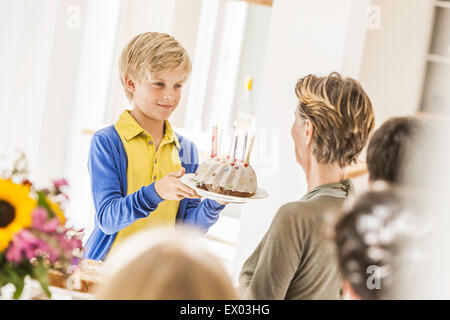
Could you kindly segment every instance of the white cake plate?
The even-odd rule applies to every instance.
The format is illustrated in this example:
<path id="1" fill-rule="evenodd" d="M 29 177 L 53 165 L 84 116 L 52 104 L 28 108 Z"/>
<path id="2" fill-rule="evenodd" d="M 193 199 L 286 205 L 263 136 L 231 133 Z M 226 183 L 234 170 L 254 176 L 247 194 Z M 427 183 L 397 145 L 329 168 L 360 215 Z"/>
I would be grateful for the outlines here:
<path id="1" fill-rule="evenodd" d="M 198 188 L 196 184 L 193 179 L 195 175 L 193 174 L 184 174 L 179 180 L 186 185 L 196 191 L 198 195 L 210 199 L 223 202 L 234 203 L 246 203 L 255 200 L 264 199 L 268 197 L 268 193 L 263 189 L 258 187 L 255 195 L 251 197 L 244 197 L 230 196 L 211 192 Z"/>

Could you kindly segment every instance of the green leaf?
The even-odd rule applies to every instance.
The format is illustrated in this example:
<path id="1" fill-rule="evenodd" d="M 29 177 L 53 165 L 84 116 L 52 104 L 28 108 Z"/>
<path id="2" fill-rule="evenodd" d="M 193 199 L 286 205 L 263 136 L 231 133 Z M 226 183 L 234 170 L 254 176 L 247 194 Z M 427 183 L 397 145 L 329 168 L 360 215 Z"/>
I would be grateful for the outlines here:
<path id="1" fill-rule="evenodd" d="M 48 205 L 46 194 L 42 191 L 37 191 L 38 199 L 38 206 L 44 207 L 47 211 L 49 214 L 49 218 L 51 218 L 55 217 L 55 213 L 51 210 L 49 204 Z"/>
<path id="2" fill-rule="evenodd" d="M 24 287 L 24 277 L 19 273 L 17 271 L 13 266 L 12 268 L 9 264 L 5 264 L 1 270 L 0 269 L 0 274 L 1 282 L 7 284 L 5 283 L 10 283 L 14 285 L 16 290 L 15 291 L 13 297 L 15 300 L 19 299 L 21 294 L 22 294 Z"/>
<path id="3" fill-rule="evenodd" d="M 39 261 L 37 265 L 32 269 L 32 278 L 37 280 L 40 283 L 41 287 L 48 297 L 51 298 L 51 293 L 49 289 L 49 284 L 48 273 L 47 269 L 42 261 Z"/>
<path id="4" fill-rule="evenodd" d="M 23 291 L 24 287 L 24 278 L 18 277 L 18 282 L 14 284 L 16 288 L 16 289 L 13 295 L 13 299 L 17 300 L 18 299 L 19 299 Z"/>

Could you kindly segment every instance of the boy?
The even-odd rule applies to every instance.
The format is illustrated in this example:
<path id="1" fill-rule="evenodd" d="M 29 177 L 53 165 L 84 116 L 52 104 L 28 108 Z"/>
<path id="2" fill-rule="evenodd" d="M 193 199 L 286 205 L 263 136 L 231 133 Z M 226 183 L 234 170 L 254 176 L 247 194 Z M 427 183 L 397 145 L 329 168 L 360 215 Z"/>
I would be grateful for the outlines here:
<path id="1" fill-rule="evenodd" d="M 192 142 L 174 132 L 167 120 L 176 108 L 181 96 L 182 86 L 191 72 L 191 62 L 185 49 L 170 35 L 153 32 L 147 32 L 133 38 L 124 49 L 120 58 L 120 77 L 126 94 L 132 105 L 132 110 L 125 110 L 115 124 L 97 132 L 92 138 L 88 164 L 96 213 L 94 229 L 85 246 L 84 258 L 103 260 L 110 249 L 134 233 L 163 225 L 174 225 L 178 222 L 194 225 L 206 232 L 217 220 L 225 205 L 209 199 L 201 201 L 195 191 L 177 180 L 185 173 L 194 173 L 198 167 L 198 149 Z"/>

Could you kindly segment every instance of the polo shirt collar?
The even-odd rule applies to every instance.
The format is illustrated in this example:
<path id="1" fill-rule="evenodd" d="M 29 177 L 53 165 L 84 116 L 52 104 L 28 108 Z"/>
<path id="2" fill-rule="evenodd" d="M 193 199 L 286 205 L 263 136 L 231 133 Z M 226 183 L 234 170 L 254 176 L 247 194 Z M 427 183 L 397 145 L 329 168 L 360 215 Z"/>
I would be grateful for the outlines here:
<path id="1" fill-rule="evenodd" d="M 142 133 L 146 133 L 145 131 L 136 121 L 131 115 L 129 110 L 124 110 L 118 120 L 116 124 L 121 130 L 123 132 L 124 138 L 128 141 L 134 138 Z M 168 120 L 165 120 L 165 134 L 163 140 L 165 140 L 169 143 L 174 143 L 179 151 L 180 149 L 180 145 L 178 139 L 171 126 Z"/>
<path id="2" fill-rule="evenodd" d="M 165 134 L 164 139 L 167 139 L 168 143 L 175 143 L 176 148 L 179 150 L 180 150 L 180 144 L 177 137 L 170 124 L 168 120 L 165 120 Z"/>

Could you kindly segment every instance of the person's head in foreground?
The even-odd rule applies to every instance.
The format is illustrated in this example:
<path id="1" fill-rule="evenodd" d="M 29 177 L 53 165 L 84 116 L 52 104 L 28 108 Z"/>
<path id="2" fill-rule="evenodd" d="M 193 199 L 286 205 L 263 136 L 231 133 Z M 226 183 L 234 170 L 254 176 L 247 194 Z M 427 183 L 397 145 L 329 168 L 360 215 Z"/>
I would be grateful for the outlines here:
<path id="1" fill-rule="evenodd" d="M 229 300 L 238 298 L 230 278 L 219 260 L 204 247 L 204 240 L 196 230 L 189 228 L 169 228 L 159 227 L 150 233 L 142 232 L 128 239 L 114 252 L 107 259 L 104 267 L 106 274 L 106 280 L 97 288 L 96 299 L 143 300 Z"/>
<path id="2" fill-rule="evenodd" d="M 335 226 L 335 240 L 339 265 L 343 279 L 343 296 L 348 299 L 396 299 L 409 298 L 407 288 L 414 284 L 416 271 L 415 266 L 423 261 L 419 247 L 419 238 L 425 236 L 427 225 L 423 219 L 407 203 L 405 196 L 399 190 L 389 189 L 386 183 L 378 182 L 373 185 L 374 189 L 360 196 L 351 207 L 345 210 Z"/>
<path id="3" fill-rule="evenodd" d="M 357 161 L 357 157 L 363 149 L 374 126 L 374 115 L 371 102 L 359 82 L 351 78 L 345 78 L 335 72 L 325 77 L 310 75 L 298 80 L 295 90 L 299 103 L 295 113 L 295 121 L 292 127 L 291 134 L 295 144 L 295 152 L 297 161 L 302 167 L 306 174 L 308 180 L 313 179 L 312 174 L 320 169 L 329 171 L 336 176 L 340 176 L 339 180 L 343 180 L 343 168 Z M 310 187 L 310 180 L 307 185 Z"/>
<path id="4" fill-rule="evenodd" d="M 183 84 L 188 79 L 192 68 L 190 59 L 187 52 L 176 39 L 167 34 L 155 32 L 146 32 L 137 36 L 130 41 L 123 50 L 119 61 L 120 78 L 126 95 L 128 99 L 133 105 L 132 115 L 136 119 L 147 118 L 157 121 L 166 121 L 176 108 L 180 100 Z"/>
<path id="5" fill-rule="evenodd" d="M 423 120 L 411 116 L 407 117 L 398 117 L 389 119 L 379 128 L 375 132 L 368 145 L 367 152 L 367 163 L 369 174 L 369 180 L 372 181 L 382 180 L 392 184 L 400 185 L 406 183 L 406 175 L 411 173 L 414 157 L 414 151 L 419 147 L 419 143 L 423 138 L 424 133 Z"/>

